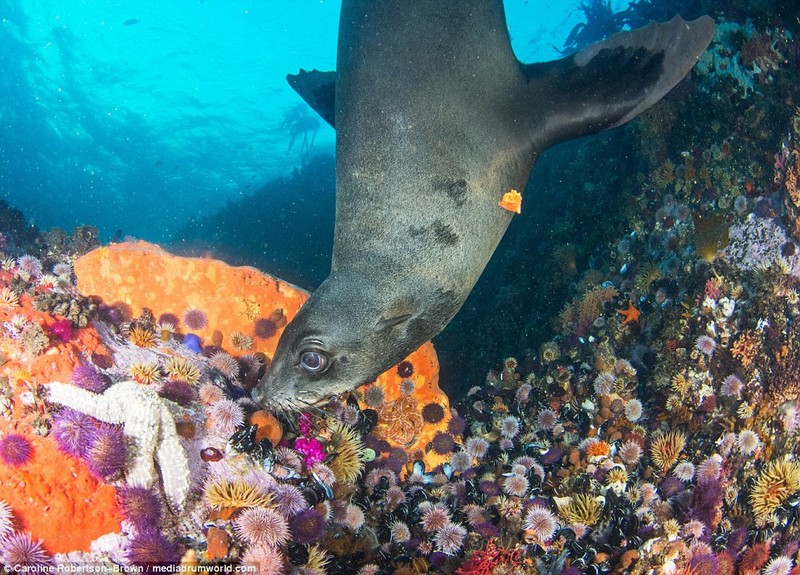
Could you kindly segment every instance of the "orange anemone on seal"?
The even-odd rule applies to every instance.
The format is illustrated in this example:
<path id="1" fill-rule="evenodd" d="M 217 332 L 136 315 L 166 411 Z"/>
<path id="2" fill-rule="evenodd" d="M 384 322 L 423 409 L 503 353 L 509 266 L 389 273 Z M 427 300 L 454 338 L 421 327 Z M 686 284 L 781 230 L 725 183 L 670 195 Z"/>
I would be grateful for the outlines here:
<path id="1" fill-rule="evenodd" d="M 516 214 L 521 214 L 521 208 L 522 196 L 517 190 L 511 189 L 510 191 L 506 192 L 498 203 L 499 206 L 506 210 Z"/>

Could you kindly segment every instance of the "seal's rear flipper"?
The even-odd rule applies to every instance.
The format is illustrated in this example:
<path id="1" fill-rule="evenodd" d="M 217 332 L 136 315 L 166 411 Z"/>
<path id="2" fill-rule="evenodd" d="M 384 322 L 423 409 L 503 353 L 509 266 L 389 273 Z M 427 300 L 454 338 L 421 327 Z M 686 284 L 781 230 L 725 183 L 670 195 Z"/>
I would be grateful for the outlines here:
<path id="1" fill-rule="evenodd" d="M 287 74 L 287 80 L 291 87 L 331 126 L 335 128 L 335 99 L 336 79 L 337 75 L 335 71 L 323 72 L 315 69 L 310 72 L 302 69 L 296 74 Z"/>
<path id="2" fill-rule="evenodd" d="M 688 22 L 677 16 L 667 23 L 652 23 L 643 28 L 617 34 L 603 41 L 591 45 L 573 55 L 556 61 L 539 64 L 523 65 L 523 71 L 528 82 L 527 90 L 531 95 L 529 117 L 541 118 L 532 135 L 535 148 L 539 150 L 565 140 L 593 133 L 623 124 L 655 104 L 685 76 L 711 41 L 715 27 L 712 18 L 704 17 Z"/>

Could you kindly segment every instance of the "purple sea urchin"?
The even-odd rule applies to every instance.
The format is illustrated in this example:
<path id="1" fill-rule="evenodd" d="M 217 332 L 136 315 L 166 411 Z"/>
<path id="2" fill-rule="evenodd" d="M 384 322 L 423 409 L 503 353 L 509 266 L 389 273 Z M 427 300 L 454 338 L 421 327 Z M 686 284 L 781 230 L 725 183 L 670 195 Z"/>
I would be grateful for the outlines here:
<path id="1" fill-rule="evenodd" d="M 14 571 L 16 567 L 25 567 L 32 568 L 38 566 L 51 565 L 51 559 L 42 546 L 41 542 L 34 540 L 29 532 L 19 532 L 0 538 L 0 562 Z"/>
<path id="2" fill-rule="evenodd" d="M 13 529 L 13 515 L 11 507 L 4 500 L 0 500 L 0 541 L 8 535 Z"/>
<path id="3" fill-rule="evenodd" d="M 271 490 L 274 497 L 277 508 L 283 515 L 290 518 L 308 508 L 308 504 L 302 492 L 296 486 L 288 484 L 278 484 Z"/>
<path id="4" fill-rule="evenodd" d="M 0 460 L 7 464 L 15 467 L 19 467 L 29 462 L 32 456 L 33 448 L 28 438 L 22 435 L 15 433 L 10 433 L 0 436 Z"/>
<path id="5" fill-rule="evenodd" d="M 643 413 L 643 409 L 641 401 L 635 398 L 625 401 L 624 409 L 624 413 L 626 418 L 631 422 L 636 422 L 641 418 Z"/>
<path id="6" fill-rule="evenodd" d="M 438 551 L 450 555 L 455 555 L 461 548 L 468 531 L 462 525 L 455 523 L 448 523 L 436 531 L 433 540 Z"/>
<path id="7" fill-rule="evenodd" d="M 539 411 L 537 415 L 537 424 L 540 429 L 547 431 L 553 429 L 558 422 L 558 416 L 553 409 L 547 408 Z"/>
<path id="8" fill-rule="evenodd" d="M 464 447 L 464 451 L 470 455 L 474 459 L 480 459 L 484 457 L 488 451 L 489 445 L 488 441 L 480 437 L 474 436 L 466 440 Z"/>
<path id="9" fill-rule="evenodd" d="M 299 544 L 304 545 L 313 543 L 318 540 L 324 535 L 326 522 L 324 518 L 319 512 L 312 508 L 308 508 L 294 515 L 289 521 L 289 529 L 292 541 Z"/>
<path id="10" fill-rule="evenodd" d="M 684 491 L 684 487 L 680 479 L 672 475 L 671 475 L 664 478 L 659 485 L 659 490 L 664 498 L 672 497 Z"/>
<path id="11" fill-rule="evenodd" d="M 524 497 L 529 489 L 529 483 L 526 477 L 521 475 L 513 474 L 507 477 L 506 477 L 503 483 L 503 490 L 506 494 L 518 497 Z"/>
<path id="12" fill-rule="evenodd" d="M 157 325 L 171 325 L 173 330 L 178 324 L 179 322 L 177 315 L 170 313 L 164 313 L 158 316 Z"/>
<path id="13" fill-rule="evenodd" d="M 497 496 L 502 494 L 502 490 L 498 484 L 494 481 L 490 480 L 482 480 L 478 485 L 480 492 L 487 496 Z"/>
<path id="14" fill-rule="evenodd" d="M 73 385 L 94 393 L 102 393 L 108 386 L 108 380 L 96 370 L 94 366 L 87 364 L 81 364 L 73 370 L 70 381 Z"/>
<path id="15" fill-rule="evenodd" d="M 125 518 L 140 531 L 156 527 L 161 517 L 162 511 L 162 505 L 157 495 L 151 490 L 142 486 L 122 486 L 117 492 Z"/>
<path id="16" fill-rule="evenodd" d="M 43 267 L 39 259 L 30 255 L 23 255 L 17 258 L 17 267 L 29 275 L 32 279 L 36 279 L 40 278 L 43 272 Z"/>
<path id="17" fill-rule="evenodd" d="M 405 543 L 411 539 L 411 531 L 406 523 L 398 520 L 393 522 L 389 526 L 390 540 L 400 543 Z"/>
<path id="18" fill-rule="evenodd" d="M 364 391 L 364 403 L 371 408 L 379 408 L 385 403 L 385 393 L 382 387 L 375 385 L 369 385 Z"/>
<path id="19" fill-rule="evenodd" d="M 195 308 L 189 308 L 184 313 L 182 317 L 184 325 L 191 330 L 199 330 L 205 328 L 208 322 L 207 315 L 202 310 Z"/>
<path id="20" fill-rule="evenodd" d="M 719 393 L 723 396 L 739 398 L 744 388 L 744 384 L 738 376 L 734 374 L 730 374 L 724 379 Z"/>
<path id="21" fill-rule="evenodd" d="M 384 499 L 387 510 L 394 510 L 400 505 L 406 502 L 407 498 L 403 489 L 398 486 L 394 486 L 387 489 Z"/>
<path id="22" fill-rule="evenodd" d="M 233 379 L 239 376 L 240 368 L 239 362 L 229 354 L 225 352 L 220 351 L 215 353 L 210 357 L 209 364 L 228 379 Z"/>
<path id="23" fill-rule="evenodd" d="M 698 482 L 715 481 L 720 480 L 722 459 L 717 453 L 703 460 L 697 468 L 697 476 Z"/>
<path id="24" fill-rule="evenodd" d="M 435 532 L 442 528 L 446 524 L 450 523 L 451 518 L 449 513 L 445 506 L 441 504 L 433 504 L 421 514 L 420 524 L 423 530 L 429 533 Z"/>
<path id="25" fill-rule="evenodd" d="M 421 409 L 421 414 L 425 423 L 434 424 L 438 423 L 444 419 L 445 413 L 444 409 L 441 404 L 433 402 L 427 404 Z"/>
<path id="26" fill-rule="evenodd" d="M 612 372 L 604 371 L 597 375 L 594 381 L 594 387 L 596 395 L 606 395 L 610 394 L 614 391 L 616 383 L 616 377 Z"/>
<path id="27" fill-rule="evenodd" d="M 414 372 L 413 364 L 408 361 L 403 361 L 397 365 L 397 371 L 398 375 L 402 378 L 408 378 L 412 376 Z"/>
<path id="28" fill-rule="evenodd" d="M 164 381 L 159 387 L 158 392 L 159 396 L 174 402 L 183 407 L 188 407 L 190 404 L 198 399 L 198 394 L 195 387 L 186 382 L 172 379 Z"/>
<path id="29" fill-rule="evenodd" d="M 416 389 L 416 384 L 414 380 L 410 378 L 406 378 L 401 381 L 400 386 L 400 390 L 402 395 L 413 395 Z"/>
<path id="30" fill-rule="evenodd" d="M 331 486 L 336 482 L 336 477 L 333 471 L 330 467 L 321 462 L 316 462 L 311 468 L 311 470 L 316 477 L 317 480 L 324 485 Z"/>
<path id="31" fill-rule="evenodd" d="M 471 455 L 465 451 L 460 451 L 453 454 L 450 459 L 450 465 L 454 471 L 462 472 L 470 468 L 472 464 L 473 459 Z"/>
<path id="32" fill-rule="evenodd" d="M 285 572 L 283 555 L 279 549 L 263 544 L 248 547 L 241 560 L 243 566 L 254 568 L 259 575 L 283 575 Z"/>
<path id="33" fill-rule="evenodd" d="M 356 406 L 346 405 L 342 409 L 338 416 L 340 421 L 346 425 L 352 427 L 356 426 L 359 422 L 361 414 L 360 410 Z"/>
<path id="34" fill-rule="evenodd" d="M 243 510 L 234 523 L 234 529 L 239 536 L 249 544 L 264 544 L 276 547 L 285 544 L 289 537 L 289 527 L 285 518 L 276 509 L 257 507 L 251 507 Z"/>
<path id="35" fill-rule="evenodd" d="M 380 467 L 372 470 L 368 473 L 364 481 L 365 486 L 373 489 L 379 486 L 380 483 L 385 480 L 387 488 L 388 487 L 396 485 L 398 480 L 396 473 L 389 469 Z"/>
<path id="36" fill-rule="evenodd" d="M 84 456 L 91 440 L 91 432 L 94 426 L 93 420 L 88 416 L 70 408 L 62 408 L 53 416 L 52 433 L 60 449 L 66 453 L 80 457 Z"/>
<path id="37" fill-rule="evenodd" d="M 345 506 L 343 514 L 339 521 L 340 523 L 353 532 L 356 533 L 362 528 L 366 520 L 364 512 L 361 508 L 351 503 L 350 503 Z"/>
<path id="38" fill-rule="evenodd" d="M 61 262 L 55 264 L 52 269 L 53 274 L 57 276 L 64 276 L 71 277 L 73 270 L 71 264 L 65 262 Z"/>
<path id="39" fill-rule="evenodd" d="M 713 355 L 716 349 L 717 345 L 716 341 L 712 337 L 705 335 L 700 335 L 695 341 L 694 347 L 703 354 L 709 357 Z"/>
<path id="40" fill-rule="evenodd" d="M 744 455 L 752 455 L 756 450 L 760 448 L 762 443 L 757 433 L 751 430 L 745 429 L 738 434 L 737 441 L 737 445 L 740 452 Z"/>
<path id="41" fill-rule="evenodd" d="M 527 403 L 530 397 L 530 394 L 533 389 L 531 384 L 525 383 L 518 388 L 515 394 L 515 401 L 520 404 L 524 404 Z"/>
<path id="42" fill-rule="evenodd" d="M 534 467 L 537 463 L 537 461 L 533 456 L 522 455 L 513 460 L 512 465 L 521 465 L 529 470 Z"/>
<path id="43" fill-rule="evenodd" d="M 512 415 L 504 417 L 500 423 L 499 428 L 500 434 L 505 438 L 512 439 L 518 435 L 520 431 L 520 420 L 516 417 Z"/>
<path id="44" fill-rule="evenodd" d="M 691 552 L 692 554 L 686 571 L 690 573 L 711 574 L 717 574 L 721 572 L 718 569 L 718 562 L 716 557 L 710 548 L 703 548 L 708 546 L 703 542 L 696 542 L 692 547 Z"/>
<path id="45" fill-rule="evenodd" d="M 466 420 L 457 414 L 455 410 L 451 410 L 452 416 L 447 425 L 447 430 L 451 435 L 455 437 L 462 436 L 466 429 Z"/>
<path id="46" fill-rule="evenodd" d="M 706 528 L 703 522 L 696 520 L 691 520 L 682 525 L 682 531 L 685 536 L 693 538 L 698 541 L 703 535 L 706 530 Z"/>
<path id="47" fill-rule="evenodd" d="M 481 537 L 487 540 L 495 538 L 500 538 L 502 534 L 501 528 L 489 521 L 484 521 L 486 522 L 475 524 L 474 529 L 475 533 Z"/>
<path id="48" fill-rule="evenodd" d="M 511 451 L 514 447 L 514 441 L 511 439 L 505 437 L 501 437 L 497 444 L 499 449 L 502 451 Z"/>
<path id="49" fill-rule="evenodd" d="M 90 470 L 99 477 L 108 480 L 121 476 L 124 470 L 126 451 L 124 434 L 120 426 L 101 423 L 93 427 L 89 435 L 89 444 L 85 454 Z"/>
<path id="50" fill-rule="evenodd" d="M 133 565 L 174 564 L 178 563 L 180 557 L 176 548 L 163 534 L 156 530 L 148 529 L 137 532 L 129 541 L 126 548 L 125 556 L 128 562 Z"/>
<path id="51" fill-rule="evenodd" d="M 224 398 L 224 393 L 220 388 L 212 384 L 203 384 L 198 391 L 199 400 L 205 405 L 211 405 L 219 401 Z"/>
<path id="52" fill-rule="evenodd" d="M 222 399 L 209 406 L 209 412 L 211 417 L 213 429 L 223 435 L 231 435 L 238 427 L 244 423 L 244 413 L 240 405 L 233 401 L 228 399 Z"/>
<path id="53" fill-rule="evenodd" d="M 793 562 L 791 558 L 782 554 L 781 556 L 775 557 L 767 564 L 763 571 L 764 575 L 788 575 L 793 566 Z"/>
<path id="54" fill-rule="evenodd" d="M 437 432 L 432 441 L 431 442 L 431 449 L 437 454 L 442 455 L 446 455 L 452 452 L 455 448 L 455 443 L 453 439 L 449 434 L 442 432 Z"/>
<path id="55" fill-rule="evenodd" d="M 532 505 L 526 514 L 523 525 L 528 534 L 540 542 L 547 542 L 552 538 L 559 526 L 559 522 L 553 513 L 546 508 L 539 505 Z"/>
<path id="56" fill-rule="evenodd" d="M 488 521 L 488 515 L 486 510 L 482 506 L 475 504 L 467 504 L 462 509 L 467 521 L 467 523 L 474 527 L 476 525 Z"/>
<path id="57" fill-rule="evenodd" d="M 691 481 L 694 477 L 695 473 L 695 466 L 691 462 L 687 461 L 682 461 L 676 465 L 673 471 L 673 475 L 682 481 L 687 482 Z"/>

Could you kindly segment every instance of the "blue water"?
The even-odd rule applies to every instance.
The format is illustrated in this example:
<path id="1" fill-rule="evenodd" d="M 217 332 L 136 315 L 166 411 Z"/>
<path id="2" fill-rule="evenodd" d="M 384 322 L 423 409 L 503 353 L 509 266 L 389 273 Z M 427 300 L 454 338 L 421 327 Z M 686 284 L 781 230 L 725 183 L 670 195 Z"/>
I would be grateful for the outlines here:
<path id="1" fill-rule="evenodd" d="M 164 242 L 191 217 L 212 213 L 233 199 L 248 194 L 270 179 L 288 173 L 301 163 L 302 137 L 313 138 L 313 152 L 333 152 L 334 131 L 313 118 L 307 133 L 291 135 L 283 120 L 306 121 L 307 110 L 285 81 L 285 74 L 304 68 L 334 69 L 340 1 L 296 0 L 289 2 L 213 0 L 0 0 L 0 197 L 22 210 L 42 230 L 55 226 L 69 230 L 82 223 L 99 227 L 103 241 L 116 234 Z M 506 8 L 515 51 L 523 61 L 551 60 L 581 15 L 575 4 L 553 0 L 506 0 Z M 616 10 L 628 2 L 613 2 Z"/>

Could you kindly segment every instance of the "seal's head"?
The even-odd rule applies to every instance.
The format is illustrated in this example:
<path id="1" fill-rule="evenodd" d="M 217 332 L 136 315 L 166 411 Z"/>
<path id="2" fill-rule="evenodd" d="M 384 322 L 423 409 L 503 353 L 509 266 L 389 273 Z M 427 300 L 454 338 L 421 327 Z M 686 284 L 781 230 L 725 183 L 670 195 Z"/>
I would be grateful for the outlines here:
<path id="1" fill-rule="evenodd" d="M 368 382 L 408 355 L 433 335 L 419 331 L 426 322 L 420 322 L 419 304 L 353 274 L 333 274 L 317 289 L 284 330 L 269 369 L 252 392 L 253 400 L 272 410 L 301 410 L 310 405 Z"/>

